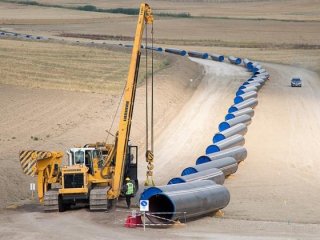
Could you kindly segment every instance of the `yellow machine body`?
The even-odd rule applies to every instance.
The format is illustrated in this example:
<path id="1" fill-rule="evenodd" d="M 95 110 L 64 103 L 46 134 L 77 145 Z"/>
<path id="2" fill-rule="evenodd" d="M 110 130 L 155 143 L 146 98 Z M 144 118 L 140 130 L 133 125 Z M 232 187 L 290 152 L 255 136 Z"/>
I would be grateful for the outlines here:
<path id="1" fill-rule="evenodd" d="M 141 45 L 143 34 L 145 24 L 149 24 L 153 23 L 153 18 L 151 10 L 148 4 L 142 3 L 140 8 L 128 75 L 123 97 L 119 125 L 117 134 L 114 144 L 99 143 L 86 145 L 82 148 L 71 148 L 68 154 L 68 165 L 62 166 L 63 153 L 59 152 L 39 151 L 20 151 L 20 163 L 25 174 L 38 177 L 38 193 L 39 201 L 45 205 L 47 210 L 57 210 L 62 211 L 76 202 L 85 202 L 90 204 L 90 209 L 105 209 L 108 201 L 116 199 L 120 196 L 123 185 L 123 181 L 125 177 L 134 178 L 137 185 L 137 175 L 136 173 L 137 163 L 132 160 L 135 150 L 137 158 L 137 147 L 128 145 L 137 84 L 138 73 L 141 53 Z"/>

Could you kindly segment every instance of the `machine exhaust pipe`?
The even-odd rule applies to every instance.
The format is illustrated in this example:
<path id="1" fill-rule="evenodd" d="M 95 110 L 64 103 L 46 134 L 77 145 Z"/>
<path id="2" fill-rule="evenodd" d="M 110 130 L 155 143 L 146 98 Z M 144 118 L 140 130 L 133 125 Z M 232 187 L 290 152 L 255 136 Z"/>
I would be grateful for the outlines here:
<path id="1" fill-rule="evenodd" d="M 173 184 L 177 184 L 195 181 L 202 180 L 211 180 L 215 182 L 217 184 L 223 185 L 223 184 L 225 180 L 225 176 L 222 170 L 221 170 L 217 168 L 210 168 L 205 170 L 194 173 L 187 175 L 179 177 L 172 178 L 168 183 L 168 185 Z"/>
<path id="2" fill-rule="evenodd" d="M 209 145 L 206 149 L 206 155 L 221 151 L 222 150 L 236 146 L 243 146 L 245 142 L 245 140 L 243 136 L 239 134 L 237 134 L 230 137 L 215 143 L 216 144 Z"/>
<path id="3" fill-rule="evenodd" d="M 249 99 L 248 99 L 240 103 L 232 105 L 228 110 L 228 113 L 230 113 L 241 110 L 242 109 L 249 107 L 254 108 L 257 106 L 258 102 L 259 101 L 255 98 L 251 98 Z"/>
<path id="4" fill-rule="evenodd" d="M 251 122 L 251 118 L 249 115 L 245 114 L 244 114 L 239 116 L 228 120 L 220 123 L 218 129 L 219 127 L 219 131 L 221 132 L 234 126 L 240 123 L 246 124 L 248 126 Z"/>
<path id="5" fill-rule="evenodd" d="M 230 157 L 234 158 L 237 162 L 238 163 L 244 160 L 247 156 L 247 150 L 242 146 L 237 146 L 223 150 L 222 151 L 206 155 L 200 156 L 196 161 L 196 165 L 197 165 L 224 158 L 229 157 Z"/>
<path id="6" fill-rule="evenodd" d="M 237 134 L 244 135 L 247 133 L 247 128 L 246 124 L 240 123 L 239 123 L 223 131 L 216 133 L 213 137 L 213 143 L 217 143 L 228 138 Z"/>
<path id="7" fill-rule="evenodd" d="M 185 176 L 190 174 L 194 174 L 203 171 L 213 168 L 217 168 L 221 170 L 224 174 L 225 178 L 226 177 L 236 172 L 238 168 L 238 166 L 237 162 L 234 158 L 230 157 L 225 157 L 227 158 L 223 158 L 212 161 L 205 163 L 186 168 L 182 171 L 181 176 Z"/>

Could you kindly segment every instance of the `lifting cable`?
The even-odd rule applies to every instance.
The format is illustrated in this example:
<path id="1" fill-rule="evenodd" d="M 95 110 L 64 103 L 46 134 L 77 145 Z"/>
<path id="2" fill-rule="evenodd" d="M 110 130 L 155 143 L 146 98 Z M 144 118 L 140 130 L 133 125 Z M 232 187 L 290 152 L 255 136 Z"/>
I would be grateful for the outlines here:
<path id="1" fill-rule="evenodd" d="M 146 45 L 145 43 L 146 65 L 146 117 L 146 153 L 147 169 L 146 177 L 145 186 L 154 186 L 153 174 L 154 164 L 153 166 L 154 153 L 153 155 L 154 147 L 154 133 L 153 129 L 154 125 L 154 116 L 153 118 L 154 110 L 153 112 L 154 104 L 154 100 L 153 96 L 154 92 L 154 69 L 153 40 L 154 42 L 153 35 L 153 24 L 152 22 L 151 36 L 152 34 L 151 45 L 151 52 L 152 50 L 151 59 L 151 93 L 150 120 L 150 128 L 151 139 L 150 140 L 151 150 L 149 150 L 149 96 L 148 85 L 149 87 L 148 80 L 148 25 L 146 25 L 145 33 L 145 37 Z"/>

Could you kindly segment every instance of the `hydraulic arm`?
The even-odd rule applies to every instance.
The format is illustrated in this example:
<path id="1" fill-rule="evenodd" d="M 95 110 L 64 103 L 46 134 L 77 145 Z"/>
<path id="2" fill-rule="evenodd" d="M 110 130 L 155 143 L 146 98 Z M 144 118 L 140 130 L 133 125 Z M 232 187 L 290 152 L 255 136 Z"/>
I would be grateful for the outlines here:
<path id="1" fill-rule="evenodd" d="M 124 166 L 131 126 L 137 82 L 140 61 L 141 51 L 141 45 L 143 34 L 145 24 L 149 24 L 153 23 L 153 18 L 151 9 L 148 4 L 143 3 L 140 5 L 140 9 L 139 16 L 135 36 L 128 76 L 127 82 L 126 84 L 122 106 L 118 131 L 118 139 L 116 151 L 115 167 L 114 172 L 112 186 L 108 193 L 108 198 L 113 199 L 117 198 L 120 194 L 123 181 L 124 173 Z"/>

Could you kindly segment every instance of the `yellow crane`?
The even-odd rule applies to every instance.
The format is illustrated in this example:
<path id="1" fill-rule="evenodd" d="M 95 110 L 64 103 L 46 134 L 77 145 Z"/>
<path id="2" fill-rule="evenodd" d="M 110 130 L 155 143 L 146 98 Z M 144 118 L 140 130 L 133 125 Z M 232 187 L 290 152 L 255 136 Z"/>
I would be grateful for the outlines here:
<path id="1" fill-rule="evenodd" d="M 136 190 L 138 189 L 137 168 L 137 146 L 132 146 L 128 145 L 136 91 L 138 74 L 141 52 L 141 45 L 145 24 L 153 24 L 153 16 L 150 6 L 145 3 L 141 3 L 140 8 L 128 75 L 123 97 L 119 125 L 114 144 L 99 143 L 91 144 L 87 144 L 81 148 L 72 148 L 67 152 L 68 156 L 68 166 L 62 166 L 63 152 L 38 151 L 30 150 L 20 152 L 20 163 L 25 174 L 32 176 L 37 176 L 37 189 L 39 201 L 44 204 L 45 210 L 52 211 L 63 211 L 75 204 L 89 204 L 91 210 L 105 210 L 112 204 L 112 200 L 118 198 L 121 194 L 124 178 L 129 176 L 136 186 Z M 149 167 L 153 159 L 149 157 Z M 147 155 L 153 155 L 149 150 Z"/>

